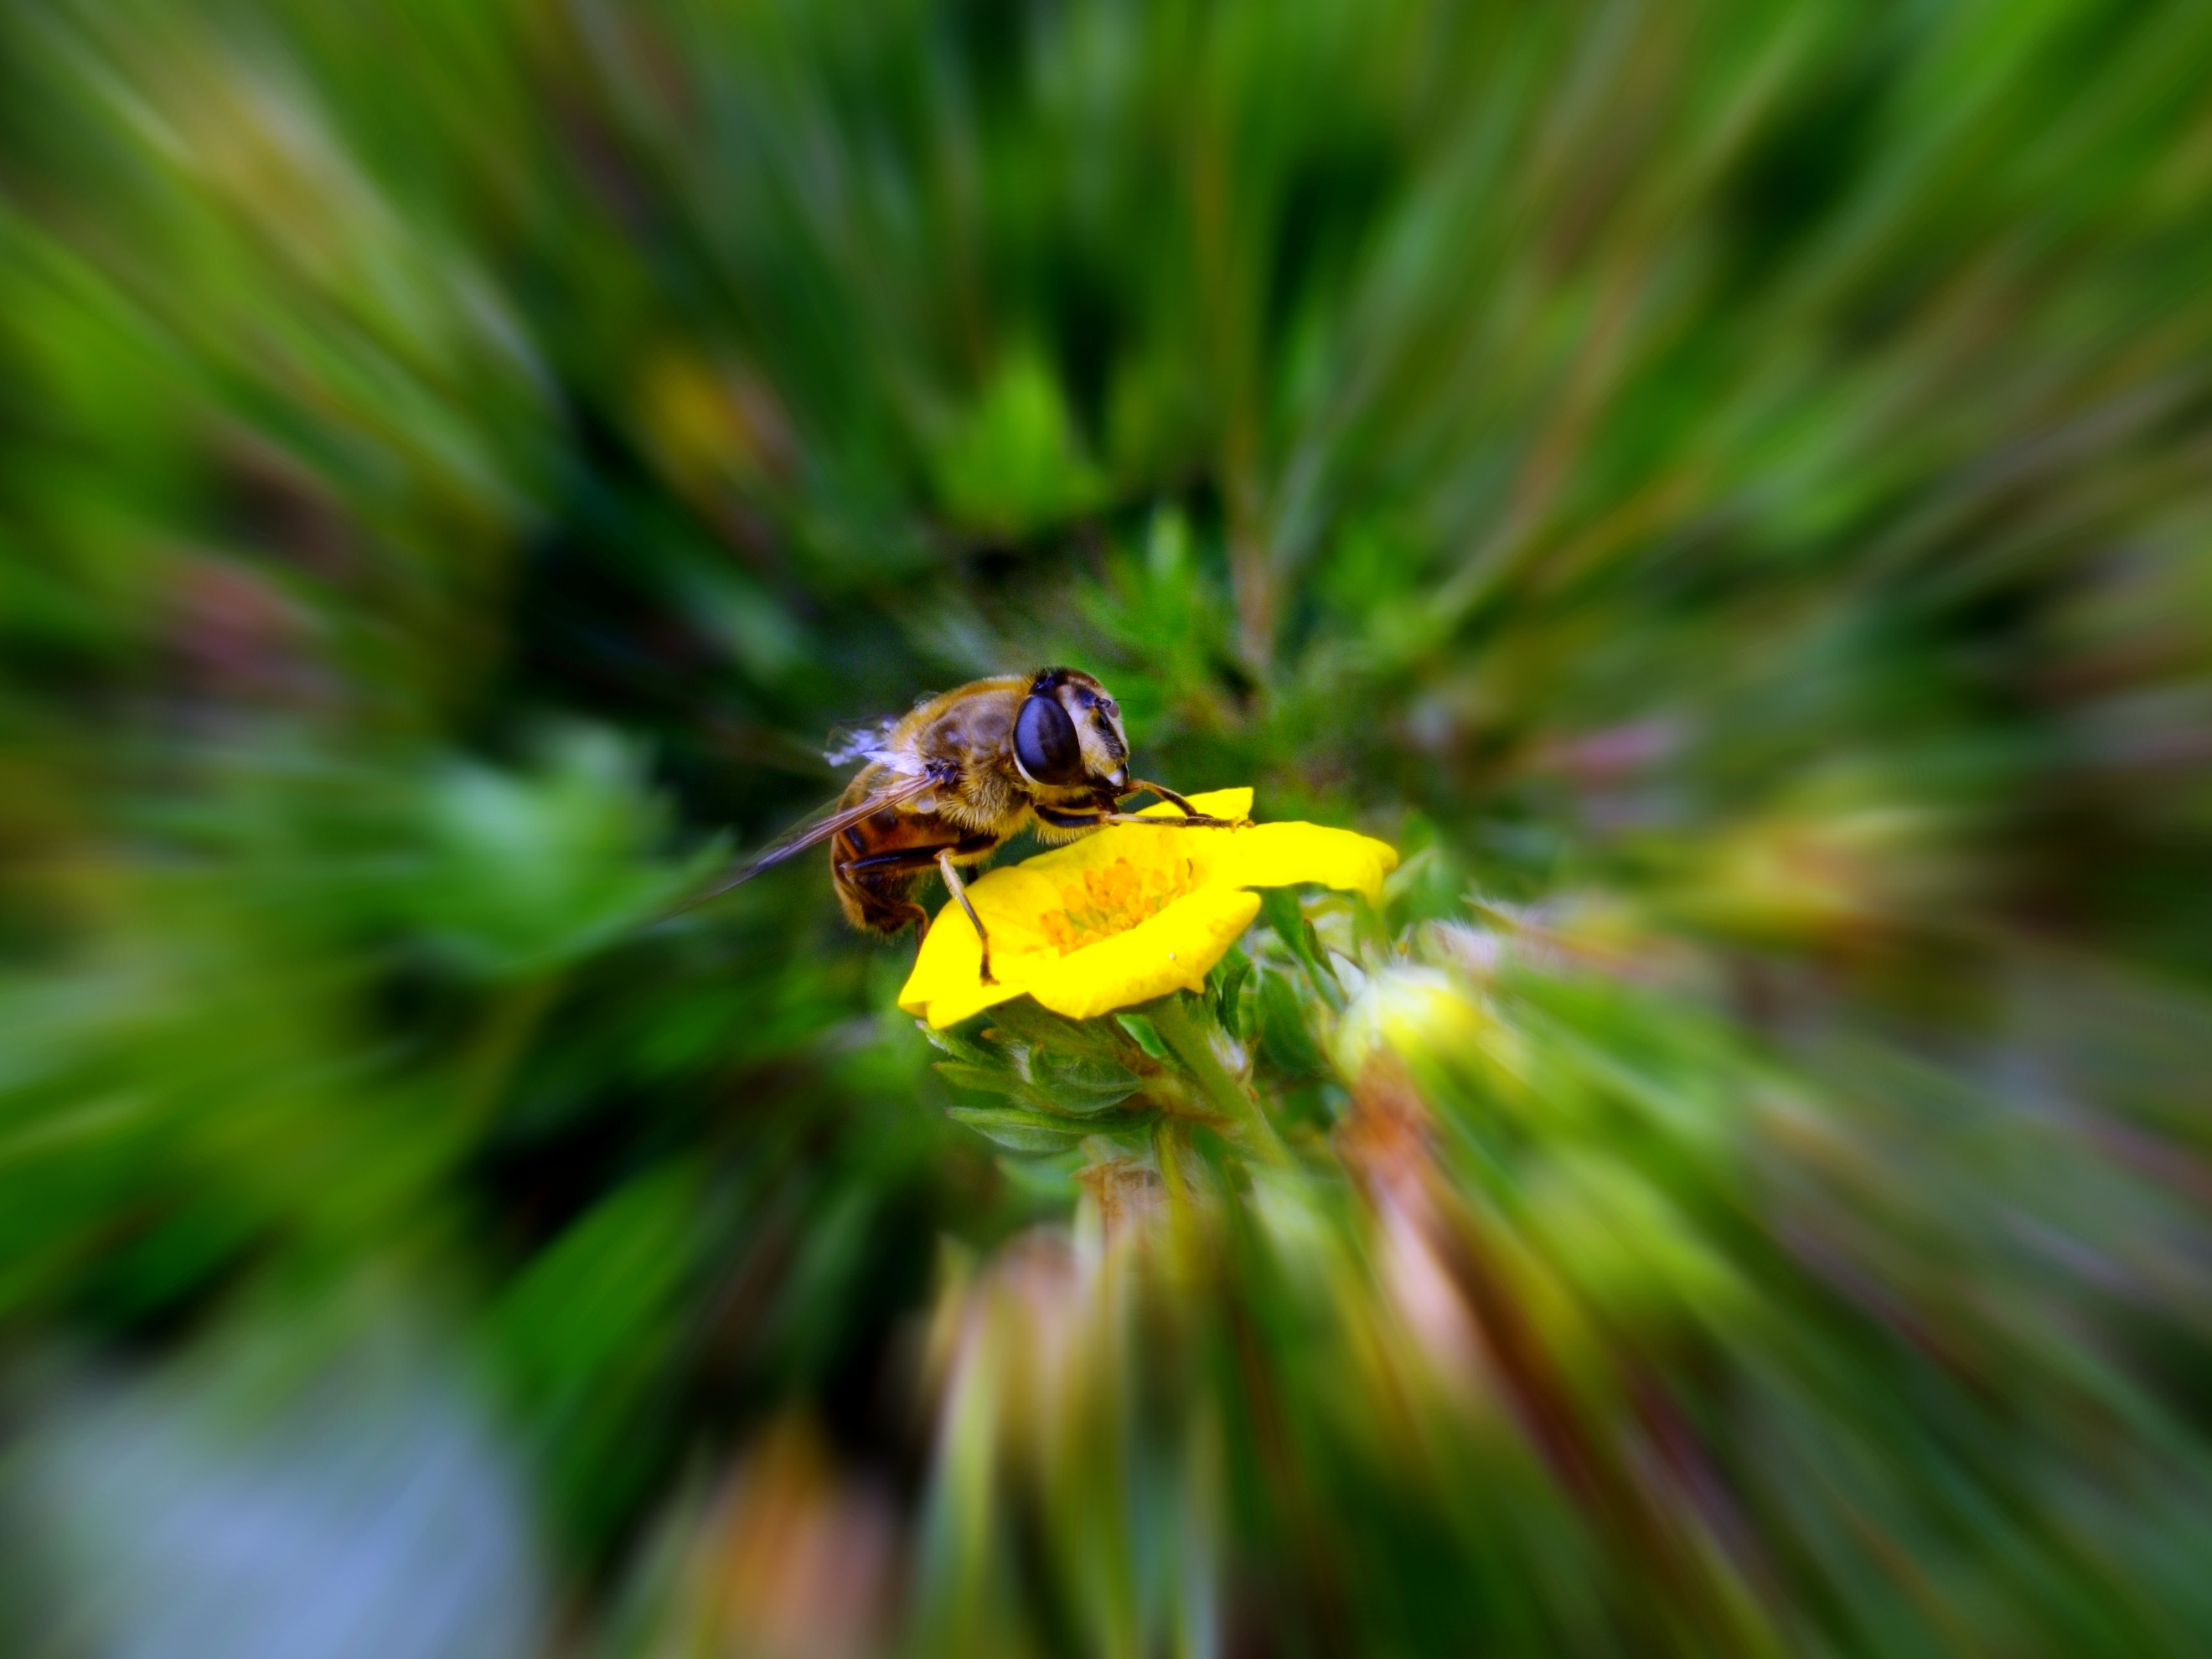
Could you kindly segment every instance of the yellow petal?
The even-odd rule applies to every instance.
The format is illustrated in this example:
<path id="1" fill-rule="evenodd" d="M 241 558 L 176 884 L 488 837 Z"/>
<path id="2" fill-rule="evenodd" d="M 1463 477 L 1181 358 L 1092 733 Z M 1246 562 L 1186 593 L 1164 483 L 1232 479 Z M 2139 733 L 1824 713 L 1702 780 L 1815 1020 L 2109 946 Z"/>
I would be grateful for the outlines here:
<path id="1" fill-rule="evenodd" d="M 1061 882 L 1123 859 L 1148 863 L 1147 854 L 1157 859 L 1188 856 L 1194 839 L 1236 833 L 1212 829 L 1160 830 L 1132 825 L 1109 825 L 1073 842 L 1035 854 L 1019 865 L 987 874 L 981 880 L 988 883 L 1015 870 L 1036 872 Z M 1188 798 L 1200 814 L 1235 820 L 1249 814 L 1254 793 L 1250 788 L 1215 791 Z M 1138 816 L 1173 821 L 1184 816 L 1173 804 L 1163 803 L 1144 809 Z M 973 895 L 981 884 L 970 887 Z"/>
<path id="2" fill-rule="evenodd" d="M 1084 1018 L 1153 1000 L 1176 989 L 1199 989 L 1209 971 L 1251 924 L 1261 902 L 1251 893 L 1216 888 L 1184 896 L 1129 930 L 1085 946 L 1042 967 L 1022 988 L 1044 1006 L 1071 1018 Z M 935 1018 L 941 1004 L 932 1004 L 933 1023 Z"/>
<path id="3" fill-rule="evenodd" d="M 1059 956 L 1037 925 L 1037 917 L 1060 903 L 1059 886 L 1021 866 L 994 872 L 969 885 L 970 896 L 993 940 L 994 971 L 1004 986 L 1020 979 L 1034 957 Z M 981 947 L 975 929 L 957 903 L 947 902 L 934 917 L 908 979 L 898 997 L 900 1007 L 918 1013 L 939 999 L 969 999 L 981 988 Z M 975 1005 L 980 1007 L 1006 998 L 994 996 Z"/>
<path id="4" fill-rule="evenodd" d="M 910 1001 L 903 993 L 901 1000 L 902 1007 L 923 1016 L 933 1028 L 940 1029 L 959 1023 L 999 1003 L 1030 992 L 1030 986 L 998 978 L 988 985 L 980 981 L 980 968 L 962 988 L 950 988 L 925 1002 Z"/>
<path id="5" fill-rule="evenodd" d="M 1240 887 L 1267 887 L 1312 884 L 1364 893 L 1371 902 L 1380 903 L 1384 877 L 1398 864 L 1397 854 L 1385 842 L 1350 831 L 1299 823 L 1281 823 L 1211 833 L 1187 832 L 1196 878 L 1201 884 Z"/>
<path id="6" fill-rule="evenodd" d="M 1249 925 L 1260 907 L 1247 888 L 1309 883 L 1361 892 L 1379 903 L 1383 876 L 1398 863 L 1394 848 L 1353 832 L 1295 823 L 1231 828 L 1176 828 L 1180 809 L 1165 803 L 1144 810 L 1158 825 L 1118 824 L 971 881 L 969 894 L 992 941 L 993 986 L 981 983 L 981 954 L 974 928 L 955 903 L 940 908 L 899 999 L 900 1006 L 943 1027 L 1023 992 L 1059 1012 L 1082 1018 L 1202 983 L 1205 975 Z M 1062 955 L 1069 936 L 1066 915 L 1085 893 L 1179 892 L 1153 916 Z M 1189 798 L 1200 813 L 1235 820 L 1249 814 L 1253 792 L 1243 788 L 1209 792 Z"/>
<path id="7" fill-rule="evenodd" d="M 1152 850 L 1194 860 L 1200 882 L 1241 887 L 1280 886 L 1309 883 L 1364 893 L 1373 902 L 1380 902 L 1382 879 L 1399 862 L 1395 850 L 1382 842 L 1350 831 L 1299 823 L 1248 826 L 1227 831 L 1188 831 L 1171 847 L 1165 840 L 1152 843 Z M 1193 806 L 1204 814 L 1236 820 L 1249 815 L 1254 793 L 1249 787 L 1188 796 Z M 1115 855 L 1126 856 L 1146 830 L 1128 826 L 1120 828 Z M 1170 803 L 1146 808 L 1140 816 L 1171 820 L 1182 815 Z"/>

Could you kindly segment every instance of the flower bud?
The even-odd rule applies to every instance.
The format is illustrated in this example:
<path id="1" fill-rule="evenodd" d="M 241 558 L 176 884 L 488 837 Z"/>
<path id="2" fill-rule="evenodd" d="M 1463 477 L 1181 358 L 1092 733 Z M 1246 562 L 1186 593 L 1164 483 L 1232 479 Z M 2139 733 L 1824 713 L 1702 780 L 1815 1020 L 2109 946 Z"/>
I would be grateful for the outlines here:
<path id="1" fill-rule="evenodd" d="M 1400 1059 L 1417 1073 L 1427 1067 L 1463 1066 L 1480 1053 L 1486 1038 L 1495 1035 L 1495 1022 L 1451 975 L 1435 968 L 1407 965 L 1386 968 L 1373 973 L 1337 1022 L 1328 1052 L 1341 1076 L 1355 1081 L 1377 1052 Z"/>

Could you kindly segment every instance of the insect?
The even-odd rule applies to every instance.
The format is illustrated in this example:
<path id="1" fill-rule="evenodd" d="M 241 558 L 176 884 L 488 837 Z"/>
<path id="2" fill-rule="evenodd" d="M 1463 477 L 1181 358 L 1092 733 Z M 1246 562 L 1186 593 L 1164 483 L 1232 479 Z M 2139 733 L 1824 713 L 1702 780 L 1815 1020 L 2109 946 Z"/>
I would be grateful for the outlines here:
<path id="1" fill-rule="evenodd" d="M 890 937 L 913 922 L 927 933 L 929 913 L 911 896 L 920 880 L 934 869 L 975 927 L 981 948 L 981 981 L 992 984 L 989 939 L 959 874 L 1033 823 L 1046 841 L 1066 841 L 1103 824 L 1128 823 L 1171 829 L 1233 827 L 1229 821 L 1200 813 L 1183 797 L 1160 785 L 1132 778 L 1120 708 L 1097 679 L 1078 670 L 1055 666 L 1032 674 L 992 677 L 922 700 L 910 712 L 860 730 L 826 756 L 832 764 L 866 760 L 831 811 L 778 840 L 712 890 L 722 891 L 823 842 L 830 842 L 831 877 L 843 910 L 855 927 Z M 1119 811 L 1121 799 L 1147 792 L 1180 809 L 1182 817 L 1139 817 Z"/>

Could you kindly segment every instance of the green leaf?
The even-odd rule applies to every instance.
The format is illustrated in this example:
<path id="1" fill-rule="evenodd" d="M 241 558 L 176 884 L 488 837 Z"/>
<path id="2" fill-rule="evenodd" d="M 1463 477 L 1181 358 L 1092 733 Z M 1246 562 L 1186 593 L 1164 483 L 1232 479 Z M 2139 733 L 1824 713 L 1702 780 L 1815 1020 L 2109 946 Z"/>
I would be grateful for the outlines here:
<path id="1" fill-rule="evenodd" d="M 1271 929 L 1294 957 L 1304 962 L 1310 945 L 1304 913 L 1293 889 L 1277 887 L 1261 890 L 1261 914 Z"/>
<path id="2" fill-rule="evenodd" d="M 1137 1091 L 1142 1081 L 1113 1060 L 1039 1050 L 1029 1053 L 1030 1076 L 1024 1077 L 1003 1065 L 951 1060 L 937 1062 L 933 1069 L 957 1087 L 1002 1096 L 1029 1108 L 1061 1115 L 1087 1116 L 1118 1104 Z"/>
<path id="3" fill-rule="evenodd" d="M 1035 1200 L 1048 1203 L 1065 1204 L 1075 1201 L 1079 1190 L 1074 1174 L 1089 1161 L 1079 1146 L 1066 1148 L 1049 1155 L 1002 1156 L 994 1160 L 997 1167 L 1012 1188 Z"/>
<path id="4" fill-rule="evenodd" d="M 1234 947 L 1217 969 L 1218 983 L 1214 1001 L 1217 1018 L 1232 1039 L 1241 1039 L 1241 997 L 1243 988 L 1254 970 L 1254 963 L 1241 950 Z"/>
<path id="5" fill-rule="evenodd" d="M 1259 1025 L 1261 1051 L 1270 1063 L 1293 1078 L 1316 1075 L 1326 1070 L 1320 1051 L 1310 1031 L 1305 1012 L 1291 981 L 1283 974 L 1270 971 L 1261 976 L 1258 998 Z"/>
<path id="6" fill-rule="evenodd" d="M 978 1131 L 998 1144 L 1019 1152 L 1047 1153 L 1061 1152 L 1074 1146 L 1087 1131 L 1044 1113 L 1009 1109 L 982 1109 L 957 1107 L 948 1109 L 948 1117 Z"/>
<path id="7" fill-rule="evenodd" d="M 1114 1059 L 1118 1050 L 1110 1029 L 1100 1021 L 1074 1021 L 1054 1013 L 1025 999 L 1018 999 L 990 1010 L 990 1030 L 998 1040 L 1018 1039 L 1024 1051 L 1043 1049 L 1101 1059 Z"/>
<path id="8" fill-rule="evenodd" d="M 1169 1052 L 1165 1044 L 1149 1020 L 1140 1014 L 1117 1014 L 1115 1018 L 1120 1026 L 1130 1035 L 1147 1055 L 1156 1060 L 1169 1060 Z"/>
<path id="9" fill-rule="evenodd" d="M 1017 1152 L 1045 1153 L 1064 1151 L 1087 1136 L 1100 1133 L 1115 1133 L 1138 1128 L 1148 1121 L 1148 1115 L 1119 1112 L 1093 1115 L 1075 1121 L 1042 1111 L 1014 1108 L 954 1108 L 948 1109 L 949 1116 Z"/>
<path id="10" fill-rule="evenodd" d="M 1328 955 L 1293 889 L 1267 889 L 1262 895 L 1262 913 L 1271 927 L 1305 970 L 1316 989 L 1333 1008 L 1341 1008 L 1345 998 Z"/>
<path id="11" fill-rule="evenodd" d="M 598 727 L 569 727 L 549 734 L 531 769 L 513 770 L 457 760 L 441 770 L 425 789 L 408 876 L 392 897 L 439 955 L 472 975 L 495 980 L 543 972 L 592 953 L 652 916 L 709 867 L 701 858 L 665 866 L 649 856 L 666 817 L 635 744 Z"/>
<path id="12" fill-rule="evenodd" d="M 1027 1080 L 1012 1071 L 989 1065 L 949 1060 L 936 1062 L 933 1068 L 949 1082 L 958 1087 L 1006 1097 L 1034 1104 L 1036 1097 Z"/>
<path id="13" fill-rule="evenodd" d="M 934 477 L 941 497 L 956 520 L 1015 535 L 1091 507 L 1104 491 L 1104 480 L 1082 453 L 1078 434 L 1058 380 L 1046 362 L 1035 352 L 1016 351 L 1005 362 L 965 420 L 934 457 Z"/>
<path id="14" fill-rule="evenodd" d="M 925 1020 L 916 1020 L 916 1024 L 931 1045 L 956 1060 L 978 1066 L 989 1066 L 996 1063 L 998 1058 L 988 1048 L 969 1040 L 952 1030 L 932 1028 Z"/>
<path id="15" fill-rule="evenodd" d="M 1048 1049 L 1032 1050 L 1030 1060 L 1032 1084 L 1054 1107 L 1073 1113 L 1092 1113 L 1119 1103 L 1141 1087 L 1141 1080 L 1115 1060 L 1060 1054 Z"/>

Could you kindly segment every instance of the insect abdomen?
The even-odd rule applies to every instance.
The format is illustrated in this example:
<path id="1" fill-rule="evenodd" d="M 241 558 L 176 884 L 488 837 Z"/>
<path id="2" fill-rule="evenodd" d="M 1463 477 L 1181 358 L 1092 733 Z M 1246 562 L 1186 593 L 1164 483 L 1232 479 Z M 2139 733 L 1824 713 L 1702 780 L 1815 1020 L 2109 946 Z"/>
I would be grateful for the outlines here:
<path id="1" fill-rule="evenodd" d="M 939 849 L 960 843 L 966 832 L 932 813 L 902 813 L 887 807 L 844 830 L 830 841 L 832 878 L 842 908 L 854 927 L 886 935 L 896 933 L 909 923 L 927 924 L 927 912 L 910 896 L 918 879 L 933 867 Z"/>

